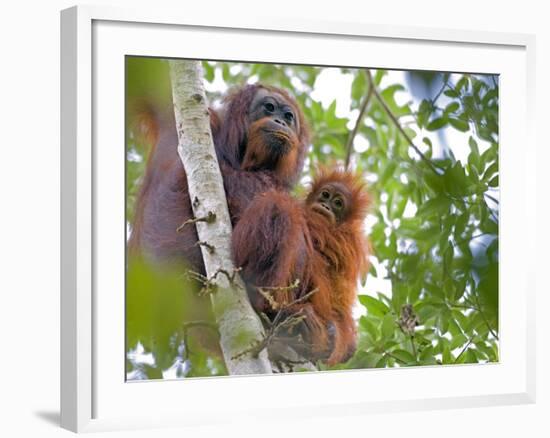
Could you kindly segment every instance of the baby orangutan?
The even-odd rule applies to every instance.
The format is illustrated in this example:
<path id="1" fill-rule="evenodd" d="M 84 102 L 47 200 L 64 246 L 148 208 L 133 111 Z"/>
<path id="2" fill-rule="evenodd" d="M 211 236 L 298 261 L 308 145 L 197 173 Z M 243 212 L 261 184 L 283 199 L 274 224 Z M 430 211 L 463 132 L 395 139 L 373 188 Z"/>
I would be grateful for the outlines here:
<path id="1" fill-rule="evenodd" d="M 254 222 L 240 221 L 235 228 L 233 235 L 233 253 L 235 264 L 241 268 L 251 302 L 256 311 L 265 313 L 272 320 L 277 314 L 277 309 L 284 308 L 288 316 L 297 315 L 304 319 L 286 333 L 291 346 L 303 356 L 312 360 L 321 360 L 330 365 L 344 362 L 352 356 L 356 347 L 356 329 L 352 314 L 352 307 L 356 299 L 358 281 L 368 268 L 368 243 L 361 228 L 370 202 L 359 175 L 336 168 L 319 170 L 305 201 L 299 201 L 282 192 L 270 191 L 256 197 L 249 207 L 256 214 L 247 216 L 257 218 Z M 270 288 L 273 292 L 270 301 L 257 289 Z M 298 280 L 297 287 L 289 287 Z"/>

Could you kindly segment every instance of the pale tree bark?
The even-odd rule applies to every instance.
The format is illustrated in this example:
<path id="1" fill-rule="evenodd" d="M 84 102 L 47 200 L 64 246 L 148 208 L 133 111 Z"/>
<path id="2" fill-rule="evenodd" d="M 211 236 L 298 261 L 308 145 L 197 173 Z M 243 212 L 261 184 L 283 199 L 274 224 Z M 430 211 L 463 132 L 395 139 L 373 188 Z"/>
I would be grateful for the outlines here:
<path id="1" fill-rule="evenodd" d="M 229 374 L 233 375 L 246 374 L 268 374 L 272 372 L 266 349 L 256 354 L 243 354 L 247 348 L 261 343 L 265 335 L 261 320 L 250 305 L 243 282 L 235 272 L 231 256 L 231 238 L 232 228 L 221 174 L 215 151 L 211 133 L 209 116 L 203 83 L 202 65 L 199 61 L 170 60 L 170 68 L 175 116 L 179 141 L 178 152 L 186 172 L 189 193 L 199 239 L 207 278 L 212 291 L 210 295 L 220 334 L 220 343 Z"/>

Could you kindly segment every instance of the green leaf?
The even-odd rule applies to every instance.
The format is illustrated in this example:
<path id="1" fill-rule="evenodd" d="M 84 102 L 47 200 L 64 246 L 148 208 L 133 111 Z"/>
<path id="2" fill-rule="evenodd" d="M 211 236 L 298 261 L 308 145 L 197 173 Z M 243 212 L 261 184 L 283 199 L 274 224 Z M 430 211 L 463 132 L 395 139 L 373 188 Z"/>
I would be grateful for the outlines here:
<path id="1" fill-rule="evenodd" d="M 470 136 L 469 139 L 469 144 L 471 151 L 468 157 L 468 163 L 475 168 L 478 172 L 479 173 L 481 173 L 480 157 L 477 143 L 474 138 Z"/>
<path id="2" fill-rule="evenodd" d="M 450 114 L 448 113 L 453 113 L 459 109 L 460 107 L 459 103 L 457 102 L 453 102 L 446 106 L 446 107 L 444 110 L 445 113 Z"/>
<path id="3" fill-rule="evenodd" d="M 204 73 L 204 79 L 209 82 L 213 82 L 214 78 L 214 69 L 209 62 L 203 60 L 202 64 Z"/>
<path id="4" fill-rule="evenodd" d="M 407 254 L 402 257 L 401 270 L 403 274 L 408 275 L 414 276 L 417 272 L 419 266 L 420 256 L 419 254 Z M 404 284 L 404 282 L 392 281 L 392 289 L 394 292 L 397 288 L 398 290 L 405 289 L 406 291 L 408 285 Z M 396 298 L 392 296 L 392 300 Z"/>
<path id="5" fill-rule="evenodd" d="M 426 243 L 434 241 L 438 236 L 438 228 L 432 224 L 428 223 L 428 226 L 423 227 L 416 230 L 413 234 L 413 236 L 417 241 Z"/>
<path id="6" fill-rule="evenodd" d="M 453 319 L 454 317 L 454 312 L 451 311 L 451 318 L 449 321 L 449 330 L 450 334 L 454 337 L 462 334 L 462 330 L 455 319 Z"/>
<path id="7" fill-rule="evenodd" d="M 380 183 L 384 185 L 385 185 L 389 178 L 393 176 L 398 164 L 395 160 L 390 160 L 380 176 Z"/>
<path id="8" fill-rule="evenodd" d="M 361 304 L 367 309 L 368 313 L 381 318 L 387 313 L 389 312 L 389 309 L 384 303 L 377 299 L 367 295 L 359 295 L 358 299 Z"/>
<path id="9" fill-rule="evenodd" d="M 463 354 L 465 363 L 477 363 L 478 361 L 478 359 L 474 350 L 470 348 L 468 348 L 468 350 Z"/>
<path id="10" fill-rule="evenodd" d="M 406 207 L 409 198 L 406 196 L 401 197 L 395 196 L 392 203 L 391 207 L 390 216 L 393 218 L 401 218 Z"/>
<path id="11" fill-rule="evenodd" d="M 126 295 L 126 327 L 127 345 L 133 349 L 138 341 L 148 350 L 154 354 L 157 367 L 164 369 L 169 367 L 173 363 L 176 353 L 171 345 L 173 336 L 181 330 L 182 322 L 197 320 L 196 309 L 203 305 L 197 297 L 196 288 L 186 280 L 182 278 L 180 271 L 168 268 L 156 269 L 140 260 L 130 259 L 128 263 Z M 197 341 L 196 337 L 203 334 L 212 335 L 198 329 L 190 335 L 190 342 Z"/>
<path id="12" fill-rule="evenodd" d="M 483 177 L 484 181 L 488 181 L 494 174 L 498 172 L 498 162 L 494 162 L 494 163 L 490 165 L 484 173 Z"/>
<path id="13" fill-rule="evenodd" d="M 442 334 L 448 332 L 449 324 L 449 319 L 451 318 L 451 314 L 449 310 L 445 309 L 440 312 L 440 313 L 438 317 L 437 324 Z"/>
<path id="14" fill-rule="evenodd" d="M 427 123 L 432 113 L 433 109 L 432 103 L 428 100 L 424 99 L 420 103 L 418 111 L 417 120 L 418 125 L 420 128 L 424 127 Z"/>
<path id="15" fill-rule="evenodd" d="M 478 156 L 479 156 L 479 150 L 478 145 L 475 139 L 471 136 L 470 135 L 468 142 L 469 140 L 469 145 L 472 153 L 473 153 Z"/>
<path id="16" fill-rule="evenodd" d="M 438 316 L 441 310 L 438 306 L 433 305 L 432 303 L 420 302 L 420 304 L 414 306 L 417 313 L 422 324 L 426 324 L 429 320 Z"/>
<path id="17" fill-rule="evenodd" d="M 450 349 L 453 350 L 460 347 L 464 346 L 465 344 L 468 340 L 468 338 L 462 334 L 457 334 L 459 335 L 454 336 L 452 340 L 451 339 Z"/>
<path id="18" fill-rule="evenodd" d="M 359 327 L 361 328 L 371 337 L 373 341 L 376 341 L 379 337 L 379 331 L 377 325 L 370 318 L 362 315 L 359 321 Z"/>
<path id="19" fill-rule="evenodd" d="M 460 119 L 454 118 L 449 118 L 448 120 L 451 126 L 452 126 L 456 129 L 462 132 L 466 132 L 469 130 L 469 126 L 467 122 Z"/>
<path id="20" fill-rule="evenodd" d="M 225 82 L 229 81 L 230 77 L 231 77 L 230 68 L 228 64 L 227 63 L 223 63 L 222 66 L 222 75 L 223 79 Z"/>
<path id="21" fill-rule="evenodd" d="M 434 119 L 426 125 L 426 129 L 430 131 L 434 131 L 442 128 L 447 125 L 448 121 L 449 120 L 445 117 L 442 117 Z"/>
<path id="22" fill-rule="evenodd" d="M 450 270 L 452 266 L 453 256 L 454 258 L 454 250 L 452 242 L 448 240 L 448 237 L 444 235 L 442 240 L 444 240 L 446 246 L 442 245 L 440 245 L 441 249 L 444 253 L 444 261 L 446 268 L 446 269 Z M 451 283 L 455 283 L 453 282 L 451 281 Z"/>
<path id="23" fill-rule="evenodd" d="M 391 97 L 394 95 L 396 91 L 401 91 L 405 89 L 403 85 L 401 84 L 392 84 L 383 90 L 380 94 L 384 97 Z"/>
<path id="24" fill-rule="evenodd" d="M 426 202 L 422 203 L 418 209 L 417 213 L 419 216 L 423 216 L 442 215 L 447 213 L 450 205 L 450 200 L 446 197 L 440 196 L 435 198 L 429 199 Z"/>
<path id="25" fill-rule="evenodd" d="M 459 92 L 463 89 L 464 87 L 466 92 L 468 83 L 468 78 L 467 76 L 463 76 L 457 83 L 455 89 L 458 93 Z"/>
<path id="26" fill-rule="evenodd" d="M 459 160 L 454 165 L 445 172 L 445 184 L 446 190 L 450 193 L 455 196 L 466 196 L 472 193 L 472 187 L 467 177 L 464 169 Z"/>
<path id="27" fill-rule="evenodd" d="M 381 354 L 370 352 L 371 353 L 366 353 L 365 358 L 365 362 L 366 368 L 375 368 L 380 361 L 383 357 Z"/>
<path id="28" fill-rule="evenodd" d="M 356 75 L 352 83 L 352 99 L 358 101 L 358 105 L 361 99 L 366 93 L 367 88 L 366 83 L 366 76 L 362 70 L 359 70 Z"/>
<path id="29" fill-rule="evenodd" d="M 398 359 L 403 364 L 413 364 L 417 361 L 416 360 L 412 354 L 408 351 L 402 349 L 398 349 L 391 352 L 391 355 Z"/>
<path id="30" fill-rule="evenodd" d="M 330 121 L 333 121 L 335 117 L 336 107 L 337 103 L 335 98 L 331 103 L 327 109 L 325 113 L 325 116 L 329 117 Z M 329 123 L 331 122 L 326 122 Z"/>
<path id="31" fill-rule="evenodd" d="M 442 355 L 442 360 L 443 364 L 450 364 L 454 363 L 454 359 L 451 353 L 449 346 L 445 345 L 443 348 Z"/>
<path id="32" fill-rule="evenodd" d="M 382 330 L 381 328 L 383 338 L 386 339 L 392 339 L 393 337 L 396 325 L 394 316 L 390 313 L 387 313 L 384 317 L 383 321 L 382 322 Z"/>
<path id="33" fill-rule="evenodd" d="M 454 232 L 455 237 L 458 241 L 462 239 L 462 235 L 464 232 L 468 223 L 470 218 L 470 214 L 468 213 L 463 213 L 465 214 L 457 215 L 455 225 Z"/>
<path id="34" fill-rule="evenodd" d="M 430 344 L 429 344 L 421 351 L 419 356 L 419 360 L 424 363 L 424 362 L 428 361 L 428 359 L 432 357 L 436 354 L 432 345 Z"/>
<path id="35" fill-rule="evenodd" d="M 379 86 L 382 80 L 382 79 L 387 73 L 385 70 L 381 69 L 376 69 L 374 75 L 373 80 L 376 85 Z M 371 73 L 372 75 L 372 70 Z"/>
<path id="36" fill-rule="evenodd" d="M 354 369 L 375 368 L 380 361 L 383 357 L 380 353 L 359 351 L 353 357 L 348 364 L 350 368 Z"/>
<path id="37" fill-rule="evenodd" d="M 493 350 L 482 341 L 478 341 L 480 342 L 475 342 L 475 346 L 477 351 L 477 356 L 483 359 L 484 360 L 491 360 L 492 357 L 494 361 L 494 354 Z"/>
<path id="38" fill-rule="evenodd" d="M 440 175 L 436 175 L 435 173 L 429 170 L 424 173 L 424 182 L 436 193 L 440 192 L 444 190 L 445 183 L 444 176 Z"/>

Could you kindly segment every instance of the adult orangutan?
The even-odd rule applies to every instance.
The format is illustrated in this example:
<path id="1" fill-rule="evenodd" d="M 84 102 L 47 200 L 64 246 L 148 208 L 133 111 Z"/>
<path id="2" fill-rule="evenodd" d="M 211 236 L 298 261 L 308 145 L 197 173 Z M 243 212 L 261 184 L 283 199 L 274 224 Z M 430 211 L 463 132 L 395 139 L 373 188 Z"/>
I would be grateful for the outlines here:
<path id="1" fill-rule="evenodd" d="M 220 110 L 210 110 L 212 132 L 224 182 L 231 219 L 234 225 L 242 218 L 246 207 L 256 195 L 270 190 L 283 193 L 287 192 L 300 176 L 308 143 L 308 130 L 302 112 L 293 98 L 284 90 L 262 85 L 247 85 L 227 95 Z M 176 231 L 181 224 L 192 217 L 186 174 L 177 152 L 178 140 L 173 111 L 162 112 L 146 106 L 138 109 L 135 119 L 140 132 L 146 135 L 153 146 L 148 158 L 142 186 L 137 199 L 135 215 L 129 242 L 130 253 L 141 255 L 159 262 L 173 262 L 184 261 L 197 271 L 204 274 L 204 268 L 195 227 L 191 226 L 184 227 L 180 233 Z M 256 218 L 248 217 L 247 222 L 253 222 Z"/>
<path id="2" fill-rule="evenodd" d="M 320 359 L 331 365 L 346 361 L 354 353 L 356 346 L 356 331 L 351 309 L 356 298 L 357 281 L 368 268 L 368 246 L 362 228 L 369 200 L 359 176 L 339 169 L 323 169 L 314 179 L 311 190 L 302 203 L 284 192 L 272 190 L 257 196 L 244 213 L 233 232 L 233 253 L 235 264 L 243 269 L 242 273 L 253 307 L 273 320 L 282 306 L 288 317 L 298 315 L 304 319 L 289 334 L 301 335 L 295 343 L 288 337 L 292 347 L 306 357 L 313 359 Z M 268 287 L 273 293 L 268 300 L 258 289 Z M 300 283 L 295 287 L 281 288 L 293 284 L 297 279 Z M 307 299 L 302 302 L 300 298 L 308 295 Z"/>
<path id="3" fill-rule="evenodd" d="M 300 175 L 309 141 L 308 130 L 304 117 L 295 100 L 285 90 L 261 85 L 247 85 L 229 93 L 223 101 L 221 109 L 210 109 L 211 128 L 225 188 L 230 215 L 234 225 L 243 218 L 244 210 L 256 195 L 269 190 L 284 193 L 289 191 Z M 193 216 L 189 196 L 186 174 L 177 152 L 178 139 L 172 105 L 145 104 L 141 101 L 129 105 L 128 118 L 134 123 L 133 130 L 141 141 L 151 145 L 143 178 L 136 202 L 136 207 L 128 245 L 130 259 L 129 270 L 134 268 L 134 258 L 143 259 L 162 269 L 165 264 L 181 269 L 191 269 L 204 275 L 204 267 L 195 226 L 185 226 L 177 233 L 178 227 Z M 214 321 L 209 296 L 194 296 L 187 302 L 193 309 L 186 308 L 187 316 L 181 315 L 185 321 Z M 195 346 L 220 354 L 216 332 L 205 327 L 190 331 L 188 340 Z M 148 102 L 157 102 L 152 96 L 144 96 Z M 247 222 L 253 222 L 255 218 L 249 217 Z"/>

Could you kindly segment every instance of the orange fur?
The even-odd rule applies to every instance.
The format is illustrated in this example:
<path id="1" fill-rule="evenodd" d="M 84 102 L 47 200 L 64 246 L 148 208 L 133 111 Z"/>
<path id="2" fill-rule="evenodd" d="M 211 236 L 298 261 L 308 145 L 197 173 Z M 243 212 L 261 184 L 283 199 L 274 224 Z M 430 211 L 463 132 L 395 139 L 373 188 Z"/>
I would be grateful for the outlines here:
<path id="1" fill-rule="evenodd" d="M 246 219 L 239 222 L 233 231 L 233 253 L 235 264 L 243 269 L 242 273 L 253 307 L 273 318 L 276 312 L 258 291 L 257 287 L 287 287 L 299 279 L 299 285 L 289 296 L 289 290 L 273 295 L 277 304 L 289 303 L 315 290 L 306 302 L 301 302 L 288 309 L 289 314 L 299 313 L 306 317 L 302 323 L 291 331 L 291 335 L 301 335 L 302 342 L 291 342 L 292 347 L 301 354 L 314 360 L 320 359 L 331 365 L 347 360 L 355 352 L 356 336 L 355 323 L 352 316 L 352 308 L 356 298 L 357 282 L 368 269 L 368 243 L 361 228 L 370 202 L 360 176 L 333 167 L 320 169 L 305 200 L 298 201 L 286 193 L 273 190 L 255 198 L 246 211 Z M 314 196 L 326 183 L 338 183 L 347 189 L 347 214 L 340 223 L 334 223 L 310 207 Z"/>
<path id="2" fill-rule="evenodd" d="M 264 168 L 273 169 L 278 176 L 284 180 L 290 179 L 295 172 L 295 168 L 300 150 L 300 142 L 298 137 L 293 131 L 289 136 L 279 132 L 276 138 L 266 139 L 263 129 L 265 124 L 269 119 L 267 117 L 258 120 L 250 125 L 248 133 L 248 145 L 241 166 L 241 170 L 252 171 Z M 277 142 L 280 149 L 285 149 L 285 153 L 280 155 L 273 154 L 274 147 L 267 147 L 266 144 L 269 146 L 269 142 Z"/>
<path id="3" fill-rule="evenodd" d="M 273 199 L 282 204 L 287 193 L 300 177 L 306 152 L 309 144 L 309 131 L 302 112 L 294 98 L 284 90 L 259 84 L 248 84 L 229 92 L 217 110 L 210 110 L 211 129 L 222 176 L 232 223 L 257 231 L 259 238 L 251 241 L 245 233 L 242 243 L 235 248 L 242 259 L 248 253 L 254 261 L 262 261 L 256 267 L 262 276 L 251 275 L 248 279 L 247 288 L 252 284 L 271 285 L 284 284 L 289 274 L 296 276 L 301 264 L 297 252 L 292 257 L 292 245 L 304 235 L 300 231 L 306 226 L 300 209 L 296 209 L 294 199 L 281 208 L 292 208 L 293 216 L 289 218 L 292 234 L 286 233 L 287 225 L 281 223 L 282 234 L 278 234 L 258 213 L 274 203 Z M 155 265 L 175 265 L 205 274 L 201 250 L 197 243 L 198 238 L 194 226 L 186 226 L 179 232 L 180 225 L 193 217 L 185 170 L 177 153 L 178 138 L 174 113 L 172 105 L 160 104 L 163 99 L 150 99 L 150 92 L 158 90 L 156 85 L 150 91 L 144 88 L 143 99 L 127 105 L 127 120 L 137 142 L 149 145 L 146 165 L 135 207 L 135 212 L 128 244 L 129 253 Z M 279 99 L 292 108 L 297 122 L 287 135 L 272 133 L 272 137 L 260 135 L 261 118 L 250 116 L 254 99 L 266 90 L 277 95 Z M 212 319 L 209 297 L 204 297 L 194 310 L 198 320 Z M 271 251 L 285 256 L 280 263 L 273 263 L 262 255 Z M 271 146 L 280 145 L 279 140 L 288 140 L 286 155 Z M 290 302 L 289 294 L 280 293 L 276 300 Z M 262 299 L 258 299 L 252 304 L 257 310 L 263 306 Z M 255 200 L 261 205 L 258 209 L 246 209 Z M 271 193 L 267 199 L 262 193 Z"/>
<path id="4" fill-rule="evenodd" d="M 312 298 L 312 302 L 323 320 L 330 322 L 336 327 L 333 350 L 326 362 L 331 365 L 347 360 L 355 350 L 356 338 L 355 324 L 352 315 L 352 308 L 357 296 L 357 283 L 368 270 L 368 244 L 362 229 L 364 220 L 370 201 L 360 176 L 335 168 L 322 168 L 316 176 L 305 202 L 304 208 L 308 211 L 307 215 L 308 230 L 312 239 L 314 252 L 312 256 L 313 263 L 317 264 L 314 284 L 319 290 Z M 349 212 L 340 224 L 332 224 L 323 216 L 307 207 L 312 203 L 312 198 L 326 183 L 341 183 L 350 191 Z"/>
<path id="5" fill-rule="evenodd" d="M 283 192 L 288 191 L 300 175 L 309 140 L 309 132 L 302 113 L 295 100 L 284 90 L 259 84 L 253 84 L 234 89 L 224 98 L 222 107 L 217 110 L 209 109 L 211 129 L 223 179 L 229 208 L 233 224 L 242 218 L 243 212 L 255 196 L 272 189 Z M 197 239 L 195 227 L 185 227 L 181 233 L 176 231 L 180 225 L 193 216 L 187 185 L 187 176 L 177 152 L 178 140 L 173 108 L 159 107 L 145 98 L 129 103 L 127 110 L 128 121 L 137 140 L 148 145 L 146 167 L 137 199 L 132 230 L 128 244 L 130 252 L 160 264 L 184 261 L 201 274 L 204 270 L 200 247 L 196 245 Z M 291 153 L 283 156 L 274 156 L 268 144 L 253 140 L 252 124 L 249 118 L 250 106 L 256 94 L 263 88 L 284 97 L 287 104 L 293 108 L 299 121 Z M 253 166 L 243 165 L 244 155 L 253 153 L 263 156 L 262 161 Z"/>

